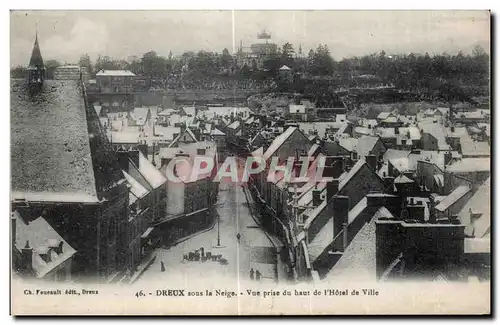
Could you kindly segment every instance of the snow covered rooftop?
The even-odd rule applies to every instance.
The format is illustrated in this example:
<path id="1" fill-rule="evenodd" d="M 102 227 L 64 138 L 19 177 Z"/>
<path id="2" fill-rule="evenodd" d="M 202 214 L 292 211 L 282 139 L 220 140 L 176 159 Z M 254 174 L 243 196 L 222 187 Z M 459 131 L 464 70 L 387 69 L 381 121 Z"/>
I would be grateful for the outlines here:
<path id="1" fill-rule="evenodd" d="M 86 111 L 81 88 L 76 80 L 46 80 L 41 90 L 35 96 L 29 96 L 26 80 L 12 80 L 10 97 L 11 107 L 11 186 L 13 192 L 24 193 L 31 198 L 34 193 L 39 199 L 48 194 L 65 193 L 71 197 L 84 196 L 86 201 L 97 201 L 97 192 L 90 145 Z M 50 199 L 56 199 L 53 194 Z"/>
<path id="2" fill-rule="evenodd" d="M 98 76 L 129 76 L 131 77 L 136 76 L 135 74 L 128 70 L 101 70 L 95 75 Z"/>

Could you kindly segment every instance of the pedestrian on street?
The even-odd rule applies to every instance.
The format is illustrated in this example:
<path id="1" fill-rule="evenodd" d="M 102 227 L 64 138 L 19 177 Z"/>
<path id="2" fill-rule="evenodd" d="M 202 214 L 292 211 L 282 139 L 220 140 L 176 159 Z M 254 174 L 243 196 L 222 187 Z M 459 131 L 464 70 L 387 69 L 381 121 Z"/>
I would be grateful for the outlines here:
<path id="1" fill-rule="evenodd" d="M 165 272 L 166 269 L 165 268 L 164 262 L 162 260 L 161 263 L 161 272 Z"/>
<path id="2" fill-rule="evenodd" d="M 251 268 L 250 273 L 250 279 L 253 280 L 254 280 L 254 272 L 253 268 Z"/>
<path id="3" fill-rule="evenodd" d="M 255 273 L 255 277 L 257 281 L 260 281 L 261 277 L 261 273 L 257 270 Z"/>

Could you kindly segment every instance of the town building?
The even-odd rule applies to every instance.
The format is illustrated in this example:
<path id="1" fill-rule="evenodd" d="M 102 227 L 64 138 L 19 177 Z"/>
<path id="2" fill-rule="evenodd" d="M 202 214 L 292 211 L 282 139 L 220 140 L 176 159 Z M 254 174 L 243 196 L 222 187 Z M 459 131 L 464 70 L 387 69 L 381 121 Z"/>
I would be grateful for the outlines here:
<path id="1" fill-rule="evenodd" d="M 134 91 L 135 81 L 136 75 L 130 71 L 126 70 L 101 70 L 96 73 L 96 81 L 97 91 L 96 96 L 97 100 L 104 109 L 111 111 L 116 111 L 126 109 L 130 109 L 134 107 L 135 100 Z"/>
<path id="2" fill-rule="evenodd" d="M 67 248 L 72 247 L 75 251 L 71 269 L 72 277 L 95 277 L 100 281 L 110 281 L 122 272 L 126 245 L 124 235 L 128 217 L 129 193 L 115 153 L 100 126 L 99 118 L 86 96 L 85 86 L 81 80 L 43 80 L 43 59 L 36 39 L 30 63 L 27 80 L 13 80 L 11 84 L 11 111 L 12 209 L 17 210 L 23 219 L 30 223 L 42 217 L 67 243 Z"/>

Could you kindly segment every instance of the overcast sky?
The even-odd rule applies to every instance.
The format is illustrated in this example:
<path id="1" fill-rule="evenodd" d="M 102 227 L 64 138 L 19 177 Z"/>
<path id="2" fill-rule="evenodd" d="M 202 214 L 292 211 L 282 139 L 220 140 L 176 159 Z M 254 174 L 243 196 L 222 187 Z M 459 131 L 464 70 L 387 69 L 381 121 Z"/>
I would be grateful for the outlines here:
<path id="1" fill-rule="evenodd" d="M 42 55 L 45 60 L 54 59 L 69 63 L 77 62 L 81 53 L 88 53 L 94 61 L 99 53 L 121 60 L 133 55 L 140 56 L 147 51 L 154 50 L 159 54 L 167 56 L 170 50 L 176 55 L 189 50 L 222 51 L 223 47 L 231 51 L 242 41 L 244 47 L 254 42 L 258 32 L 264 29 L 272 33 L 272 40 L 280 45 L 290 41 L 297 50 L 300 43 L 305 53 L 321 44 L 328 44 L 333 57 L 338 60 L 344 57 L 367 54 L 384 50 L 388 53 L 455 53 L 459 51 L 470 52 L 475 45 L 481 45 L 488 53 L 490 44 L 490 25 L 489 12 L 481 11 L 234 11 L 234 17 L 232 11 L 12 11 L 11 16 L 11 66 L 28 64 L 37 28 Z"/>

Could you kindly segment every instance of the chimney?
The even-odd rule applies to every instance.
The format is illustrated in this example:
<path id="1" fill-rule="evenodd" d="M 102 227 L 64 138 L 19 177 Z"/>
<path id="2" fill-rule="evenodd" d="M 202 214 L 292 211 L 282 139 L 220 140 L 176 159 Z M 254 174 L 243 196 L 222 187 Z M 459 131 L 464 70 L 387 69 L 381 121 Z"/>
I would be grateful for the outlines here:
<path id="1" fill-rule="evenodd" d="M 383 206 L 387 208 L 395 217 L 400 216 L 401 212 L 401 197 L 395 195 L 387 194 L 374 193 L 370 193 L 366 195 L 367 201 L 367 206 L 370 207 L 379 208 Z"/>
<path id="2" fill-rule="evenodd" d="M 453 126 L 451 126 L 451 132 L 454 133 L 455 131 L 455 127 Z"/>
<path id="3" fill-rule="evenodd" d="M 383 179 L 385 188 L 388 193 L 393 193 L 394 191 L 394 182 L 395 178 L 390 176 L 386 176 L 385 171 L 384 174 Z"/>
<path id="4" fill-rule="evenodd" d="M 32 271 L 33 264 L 33 249 L 34 248 L 30 247 L 29 240 L 27 240 L 26 243 L 25 247 L 23 248 L 21 252 L 23 261 L 22 264 L 23 271 L 27 273 Z"/>
<path id="5" fill-rule="evenodd" d="M 339 189 L 339 181 L 340 180 L 336 179 L 331 180 L 333 181 L 327 182 L 326 188 L 327 186 L 326 198 L 328 202 L 334 195 L 336 195 Z"/>
<path id="6" fill-rule="evenodd" d="M 339 196 L 335 195 L 333 198 L 333 237 L 337 238 L 334 244 L 333 251 L 344 251 L 344 246 L 347 246 L 347 227 L 348 223 L 349 203 L 349 198 L 346 196 Z M 344 235 L 340 235 L 341 231 Z M 343 233 L 344 229 L 346 233 Z"/>
<path id="7" fill-rule="evenodd" d="M 403 240 L 400 227 L 402 221 L 392 220 L 383 220 L 380 218 L 375 221 L 376 227 L 375 231 L 376 235 L 376 276 L 377 280 L 379 280 L 389 266 L 403 250 L 401 248 Z"/>
<path id="8" fill-rule="evenodd" d="M 414 202 L 412 197 L 409 205 L 407 207 L 408 212 L 409 216 L 409 219 L 414 220 L 416 220 L 420 222 L 424 222 L 425 220 L 425 205 L 421 202 L 420 201 Z"/>
<path id="9" fill-rule="evenodd" d="M 321 200 L 320 193 L 321 195 L 321 190 L 317 188 L 317 186 L 313 189 L 312 194 L 313 202 L 313 206 L 316 207 L 320 205 L 321 204 Z"/>
<path id="10" fill-rule="evenodd" d="M 400 132 L 399 131 L 399 128 L 397 127 L 394 128 L 394 132 L 397 136 Z"/>
<path id="11" fill-rule="evenodd" d="M 139 168 L 139 155 L 140 151 L 137 149 L 130 149 L 128 152 L 129 157 L 137 168 Z"/>
<path id="12" fill-rule="evenodd" d="M 377 171 L 377 156 L 373 154 L 369 153 L 365 158 L 366 162 L 371 169 L 375 171 Z"/>
<path id="13" fill-rule="evenodd" d="M 335 157 L 331 157 L 333 158 L 333 162 L 331 166 L 332 166 L 333 170 L 333 177 L 336 178 L 340 177 L 344 171 L 344 161 L 342 156 L 337 156 Z"/>
<path id="14" fill-rule="evenodd" d="M 432 196 L 429 196 L 429 202 L 428 206 L 429 210 L 429 222 L 431 223 L 435 223 L 437 218 L 436 217 L 436 213 L 435 208 L 436 204 L 434 196 L 430 195 Z"/>
<path id="15" fill-rule="evenodd" d="M 452 155 L 450 151 L 446 151 L 444 154 L 444 163 L 446 167 L 449 163 L 450 163 L 452 159 Z"/>

